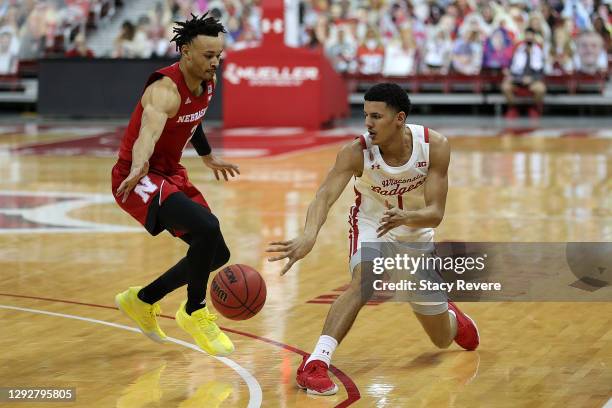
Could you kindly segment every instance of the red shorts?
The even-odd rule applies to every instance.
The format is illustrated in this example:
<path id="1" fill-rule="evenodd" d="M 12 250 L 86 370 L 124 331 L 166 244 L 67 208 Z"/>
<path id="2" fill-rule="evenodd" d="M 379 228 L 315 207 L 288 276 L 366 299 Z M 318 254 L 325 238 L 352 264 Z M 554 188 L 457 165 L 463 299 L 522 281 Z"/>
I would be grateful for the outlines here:
<path id="1" fill-rule="evenodd" d="M 165 228 L 158 224 L 157 213 L 163 202 L 171 195 L 177 192 L 183 192 L 192 200 L 208 209 L 208 204 L 198 189 L 189 181 L 186 169 L 180 167 L 172 174 L 164 174 L 151 168 L 148 174 L 141 178 L 140 182 L 130 193 L 126 201 L 122 203 L 122 197 L 115 194 L 118 187 L 130 172 L 131 163 L 120 159 L 112 169 L 112 192 L 118 205 L 145 227 L 147 231 L 153 235 L 159 234 Z M 184 235 L 182 231 L 173 230 L 169 232 L 176 236 Z"/>

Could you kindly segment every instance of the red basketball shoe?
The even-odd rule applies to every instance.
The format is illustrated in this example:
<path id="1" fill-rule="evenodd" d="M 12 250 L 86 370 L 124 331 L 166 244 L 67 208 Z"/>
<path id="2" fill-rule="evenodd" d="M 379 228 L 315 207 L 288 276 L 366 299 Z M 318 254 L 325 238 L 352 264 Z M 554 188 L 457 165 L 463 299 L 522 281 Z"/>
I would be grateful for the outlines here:
<path id="1" fill-rule="evenodd" d="M 329 378 L 328 371 L 328 367 L 326 363 L 320 360 L 313 360 L 307 364 L 306 363 L 308 356 L 304 356 L 302 362 L 297 371 L 296 381 L 299 387 L 306 390 L 308 394 L 329 396 L 337 393 L 339 387 Z"/>
<path id="2" fill-rule="evenodd" d="M 475 322 L 466 314 L 460 311 L 458 307 L 454 303 L 449 301 L 448 303 L 449 313 L 453 313 L 455 315 L 457 322 L 457 333 L 454 340 L 458 345 L 467 350 L 475 350 L 479 344 L 479 333 Z"/>

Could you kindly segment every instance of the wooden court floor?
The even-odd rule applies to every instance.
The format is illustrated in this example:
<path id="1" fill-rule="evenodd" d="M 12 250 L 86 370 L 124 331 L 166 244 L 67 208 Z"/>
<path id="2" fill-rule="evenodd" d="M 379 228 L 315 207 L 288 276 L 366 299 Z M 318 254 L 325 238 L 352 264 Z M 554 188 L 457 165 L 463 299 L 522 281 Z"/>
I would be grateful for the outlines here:
<path id="1" fill-rule="evenodd" d="M 334 374 L 341 391 L 334 397 L 310 397 L 295 387 L 294 374 L 304 352 L 310 352 L 318 337 L 330 303 L 348 281 L 347 260 L 348 209 L 353 200 L 352 189 L 347 189 L 332 211 L 312 253 L 284 277 L 279 277 L 280 264 L 268 264 L 264 250 L 269 241 L 296 236 L 303 224 L 306 210 L 317 186 L 334 160 L 339 143 L 272 157 L 233 158 L 241 167 L 242 177 L 228 183 L 217 182 L 196 158 L 184 159 L 193 181 L 202 191 L 221 221 L 223 233 L 232 252 L 231 263 L 250 264 L 265 276 L 269 297 L 262 312 L 250 321 L 235 322 L 219 318 L 237 347 L 229 359 L 216 359 L 193 349 L 172 318 L 186 291 L 180 288 L 162 301 L 161 327 L 176 341 L 160 346 L 131 329 L 131 323 L 114 308 L 113 296 L 129 286 L 147 284 L 183 256 L 187 246 L 165 234 L 153 238 L 143 231 L 109 199 L 111 157 L 19 154 L 9 149 L 25 143 L 54 141 L 65 135 L 14 134 L 0 136 L 0 319 L 2 323 L 0 387 L 67 387 L 76 389 L 76 402 L 46 403 L 48 407 L 336 407 L 603 407 L 612 397 L 612 303 L 498 302 L 464 303 L 461 307 L 479 323 L 482 344 L 476 352 L 466 352 L 454 345 L 445 351 L 433 348 L 406 304 L 384 303 L 365 307 L 334 357 Z M 490 136 L 453 137 L 449 194 L 445 218 L 436 232 L 436 240 L 522 242 L 612 241 L 612 139 Z M 33 403 L 0 403 L 4 406 L 41 406 Z"/>

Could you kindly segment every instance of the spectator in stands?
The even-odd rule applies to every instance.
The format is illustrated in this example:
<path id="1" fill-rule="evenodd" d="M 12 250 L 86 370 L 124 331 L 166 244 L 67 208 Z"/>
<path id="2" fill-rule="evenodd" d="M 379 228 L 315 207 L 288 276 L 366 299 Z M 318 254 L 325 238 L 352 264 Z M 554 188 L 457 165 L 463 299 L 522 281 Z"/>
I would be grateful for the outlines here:
<path id="1" fill-rule="evenodd" d="M 612 25 L 605 20 L 601 15 L 596 15 L 593 20 L 593 27 L 596 32 L 601 36 L 604 42 L 604 48 L 608 54 L 612 54 L 612 41 L 611 37 L 612 33 Z"/>
<path id="2" fill-rule="evenodd" d="M 0 31 L 0 75 L 16 74 L 18 67 L 18 49 L 19 49 L 16 37 L 11 29 L 8 27 Z"/>
<path id="3" fill-rule="evenodd" d="M 384 59 L 384 50 L 378 33 L 374 27 L 368 27 L 364 40 L 358 48 L 357 52 L 358 68 L 360 73 L 367 75 L 373 75 L 380 74 L 382 71 Z"/>
<path id="4" fill-rule="evenodd" d="M 571 38 L 570 27 L 571 23 L 569 22 L 560 24 L 554 29 L 552 40 L 553 39 L 550 49 L 549 57 L 546 64 L 546 71 L 548 74 L 555 75 L 570 74 L 574 72 L 574 59 L 575 49 L 574 44 Z"/>
<path id="5" fill-rule="evenodd" d="M 429 39 L 425 44 L 423 62 L 421 69 L 424 73 L 428 73 L 437 74 L 437 73 L 446 74 L 449 70 L 451 61 L 452 47 L 452 42 L 449 32 L 442 27 L 439 27 L 431 32 Z"/>
<path id="6" fill-rule="evenodd" d="M 567 19 L 571 19 L 578 31 L 592 30 L 592 25 L 591 21 L 589 17 L 589 12 L 582 1 L 578 0 L 566 0 L 564 6 L 563 10 L 561 13 L 561 17 Z"/>
<path id="7" fill-rule="evenodd" d="M 608 64 L 606 51 L 604 49 L 604 45 L 603 40 L 597 32 L 593 31 L 587 31 L 580 34 L 576 42 L 576 57 L 575 61 L 576 69 L 579 72 L 592 75 L 599 73 L 607 72 Z"/>
<path id="8" fill-rule="evenodd" d="M 503 27 L 499 27 L 486 39 L 483 51 L 483 68 L 493 71 L 500 71 L 509 67 L 512 59 L 513 47 L 513 43 L 509 32 Z"/>
<path id="9" fill-rule="evenodd" d="M 329 43 L 326 47 L 326 53 L 336 71 L 342 73 L 353 73 L 357 71 L 357 65 L 356 56 L 357 48 L 354 40 L 351 35 L 349 28 L 344 26 L 340 26 L 335 31 L 335 39 L 330 39 Z"/>
<path id="10" fill-rule="evenodd" d="M 14 5 L 7 6 L 4 13 L 2 13 L 1 22 L 2 27 L 10 27 L 16 35 L 19 31 L 27 16 L 24 12 Z"/>
<path id="11" fill-rule="evenodd" d="M 417 49 L 416 42 L 413 36 L 412 30 L 407 26 L 400 30 L 399 39 L 395 39 L 386 46 L 384 57 L 383 76 L 407 76 L 412 75 L 416 72 L 417 60 Z"/>
<path id="12" fill-rule="evenodd" d="M 148 34 L 149 38 L 152 43 L 153 51 L 153 56 L 162 57 L 167 55 L 171 47 L 169 41 L 171 37 L 167 39 L 167 34 L 168 28 L 172 23 L 171 9 L 167 2 L 157 2 L 155 6 L 148 14 L 149 21 Z"/>
<path id="13" fill-rule="evenodd" d="M 548 48 L 551 42 L 551 36 L 552 36 L 550 28 L 542 15 L 539 11 L 532 11 L 529 15 L 528 23 L 528 27 L 532 28 L 536 34 L 536 41 L 542 45 L 545 53 L 548 53 L 549 49 Z"/>
<path id="14" fill-rule="evenodd" d="M 485 32 L 487 33 L 487 37 L 489 37 L 497 26 L 496 27 L 495 20 L 495 13 L 492 6 L 489 2 L 484 2 L 486 3 L 481 4 L 479 8 L 479 12 L 482 17 L 482 23 L 484 27 Z"/>
<path id="15" fill-rule="evenodd" d="M 313 29 L 313 33 L 316 38 L 316 42 L 318 45 L 322 45 L 326 43 L 328 39 L 329 35 L 329 31 L 330 23 L 329 17 L 326 15 L 320 15 L 318 18 L 316 23 Z M 249 23 L 247 21 L 243 21 L 243 27 Z"/>
<path id="16" fill-rule="evenodd" d="M 452 63 L 451 65 L 454 71 L 466 75 L 476 75 L 480 73 L 482 62 L 482 56 L 483 50 L 482 43 L 480 39 L 480 33 L 475 30 L 466 30 L 461 37 L 456 40 L 453 46 L 452 59 Z"/>
<path id="17" fill-rule="evenodd" d="M 113 57 L 118 58 L 135 58 L 134 45 L 134 39 L 136 31 L 135 26 L 131 22 L 126 20 L 122 23 L 121 31 L 116 39 L 115 38 Z"/>
<path id="18" fill-rule="evenodd" d="M 73 47 L 65 53 L 65 56 L 71 58 L 93 58 L 94 54 L 92 50 L 87 47 L 86 39 L 84 33 L 80 32 L 75 36 Z"/>
<path id="19" fill-rule="evenodd" d="M 441 18 L 444 13 L 444 8 L 435 0 L 428 0 L 427 4 L 428 8 L 428 14 L 425 20 L 425 23 L 430 26 L 436 26 L 439 22 Z"/>
<path id="20" fill-rule="evenodd" d="M 150 20 L 146 15 L 142 15 L 138 20 L 133 39 L 132 48 L 131 50 L 134 58 L 150 58 L 153 52 L 154 47 L 154 43 L 150 37 Z"/>
<path id="21" fill-rule="evenodd" d="M 21 40 L 20 57 L 26 59 L 32 59 L 37 58 L 43 55 L 46 48 L 52 46 L 59 23 L 58 12 L 54 2 L 38 1 L 34 5 L 25 22 L 21 34 Z"/>
<path id="22" fill-rule="evenodd" d="M 505 72 L 506 76 L 503 81 L 501 87 L 507 101 L 508 109 L 506 116 L 509 120 L 518 117 L 518 112 L 514 104 L 514 92 L 516 88 L 524 88 L 529 90 L 533 95 L 535 103 L 529 110 L 529 117 L 536 118 L 541 115 L 543 104 L 543 99 L 546 92 L 546 87 L 543 81 L 543 75 L 545 60 L 545 56 L 542 48 L 535 40 L 535 31 L 531 28 L 527 28 L 525 32 L 524 41 L 517 46 L 514 52 L 510 69 Z"/>

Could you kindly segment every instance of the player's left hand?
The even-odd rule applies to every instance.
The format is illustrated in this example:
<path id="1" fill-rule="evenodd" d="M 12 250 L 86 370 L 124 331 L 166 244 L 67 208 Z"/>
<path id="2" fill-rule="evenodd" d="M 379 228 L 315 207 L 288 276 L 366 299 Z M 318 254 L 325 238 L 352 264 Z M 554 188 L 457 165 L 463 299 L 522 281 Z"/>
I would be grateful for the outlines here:
<path id="1" fill-rule="evenodd" d="M 407 216 L 406 212 L 400 209 L 394 207 L 387 201 L 385 201 L 385 205 L 387 209 L 384 213 L 380 221 L 381 225 L 377 230 L 377 238 L 382 236 L 392 229 L 405 224 Z"/>
<path id="2" fill-rule="evenodd" d="M 221 173 L 226 181 L 228 181 L 228 173 L 232 178 L 241 173 L 238 166 L 224 161 L 211 153 L 206 156 L 202 156 L 202 160 L 207 167 L 211 168 L 214 172 L 216 179 L 220 181 L 219 173 Z"/>

